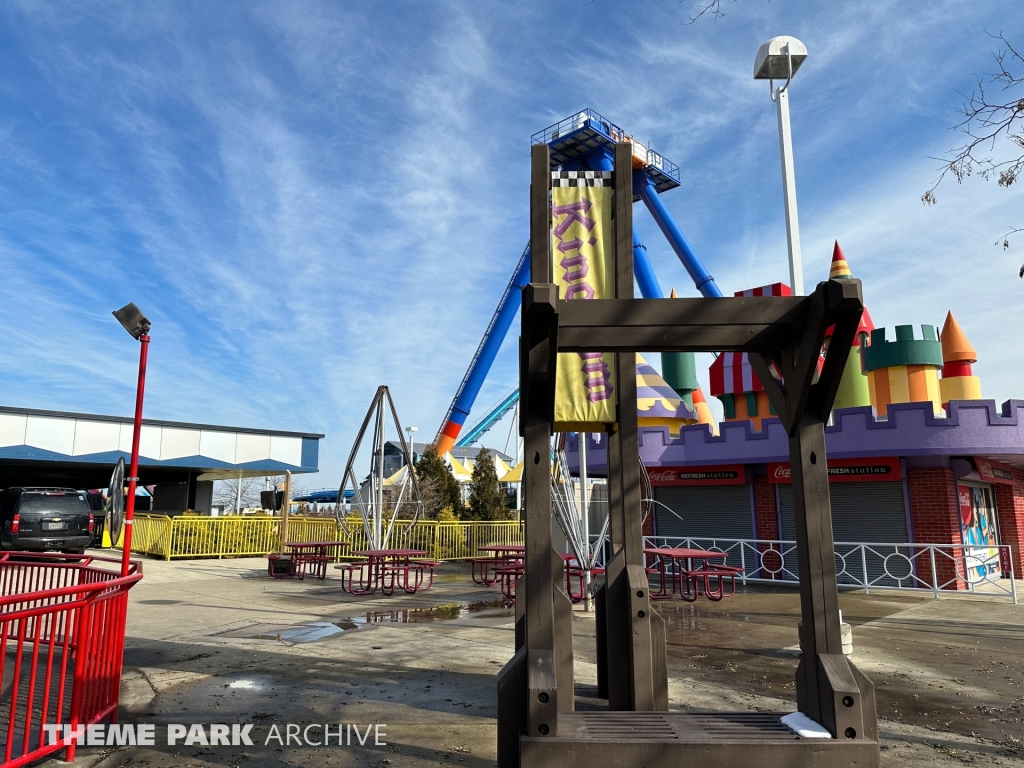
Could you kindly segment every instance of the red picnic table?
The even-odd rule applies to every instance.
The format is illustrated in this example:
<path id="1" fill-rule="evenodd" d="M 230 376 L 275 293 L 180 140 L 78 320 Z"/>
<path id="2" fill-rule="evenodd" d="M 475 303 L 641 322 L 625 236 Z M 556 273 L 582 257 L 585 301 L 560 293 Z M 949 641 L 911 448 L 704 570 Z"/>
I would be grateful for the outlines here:
<path id="1" fill-rule="evenodd" d="M 572 603 L 582 602 L 585 598 L 586 583 L 585 576 L 586 571 L 579 562 L 575 554 L 571 553 L 560 553 L 564 563 L 566 584 L 566 593 Z M 589 572 L 594 575 L 604 575 L 605 569 L 601 568 L 593 568 Z M 577 586 L 574 590 L 574 580 Z"/>
<path id="2" fill-rule="evenodd" d="M 394 549 L 357 550 L 354 554 L 366 558 L 365 561 L 344 564 L 336 566 L 341 572 L 343 590 L 354 595 L 365 595 L 375 593 L 379 587 L 384 595 L 392 596 L 396 587 L 400 587 L 408 594 L 413 594 L 420 590 L 426 590 L 432 586 L 434 569 L 442 564 L 437 561 L 418 559 L 430 554 L 423 550 L 394 548 Z"/>
<path id="3" fill-rule="evenodd" d="M 502 574 L 494 572 L 499 568 L 510 568 L 521 567 L 526 547 L 522 545 L 507 545 L 495 544 L 479 547 L 478 552 L 489 553 L 487 557 L 471 558 L 471 575 L 474 583 L 490 586 L 502 578 Z M 478 575 L 477 566 L 481 567 Z"/>
<path id="4" fill-rule="evenodd" d="M 743 572 L 742 568 L 726 565 L 724 561 L 729 556 L 725 552 L 687 548 L 645 548 L 644 553 L 658 558 L 658 568 L 649 568 L 647 573 L 658 573 L 660 577 L 660 591 L 650 593 L 650 599 L 668 599 L 675 596 L 677 584 L 680 598 L 692 603 L 701 592 L 710 600 L 717 601 L 735 593 L 735 577 Z M 729 592 L 725 591 L 726 579 L 729 584 Z M 721 560 L 721 563 L 711 563 L 710 560 Z"/>
<path id="5" fill-rule="evenodd" d="M 331 559 L 328 553 L 331 548 L 342 548 L 350 546 L 349 542 L 339 541 L 318 541 L 316 542 L 287 542 L 283 546 L 290 551 L 283 554 L 274 554 L 268 555 L 268 574 L 274 578 L 291 578 L 296 577 L 303 580 L 309 567 L 310 574 L 322 580 L 326 578 L 327 564 Z M 282 569 L 276 564 L 282 561 L 288 562 L 287 569 Z"/>

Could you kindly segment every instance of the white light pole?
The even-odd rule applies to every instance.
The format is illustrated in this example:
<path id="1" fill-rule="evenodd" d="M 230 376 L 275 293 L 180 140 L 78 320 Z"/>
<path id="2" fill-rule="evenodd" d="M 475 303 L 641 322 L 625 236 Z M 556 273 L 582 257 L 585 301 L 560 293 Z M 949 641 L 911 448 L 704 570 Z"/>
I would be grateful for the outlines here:
<path id="1" fill-rule="evenodd" d="M 418 432 L 418 427 L 414 426 L 408 426 L 404 429 L 409 433 L 409 444 L 408 446 L 409 462 L 415 462 L 414 452 L 414 433 Z"/>
<path id="2" fill-rule="evenodd" d="M 579 470 L 581 489 L 581 502 L 580 506 L 582 519 L 582 532 L 587 562 L 582 564 L 584 568 L 584 610 L 589 613 L 592 609 L 590 589 L 591 585 L 591 572 L 590 568 L 591 554 L 589 520 L 589 503 L 587 463 L 587 450 L 588 434 L 584 432 L 579 432 L 578 439 Z"/>
<path id="3" fill-rule="evenodd" d="M 798 39 L 788 36 L 779 36 L 771 39 L 761 46 L 756 56 L 754 68 L 754 79 L 769 79 L 771 99 L 776 102 L 778 121 L 789 259 L 790 281 L 794 295 L 804 295 L 801 248 L 800 244 L 791 131 L 788 98 L 788 88 L 792 78 L 807 56 L 807 49 Z M 785 84 L 775 88 L 774 79 L 785 79 Z"/>

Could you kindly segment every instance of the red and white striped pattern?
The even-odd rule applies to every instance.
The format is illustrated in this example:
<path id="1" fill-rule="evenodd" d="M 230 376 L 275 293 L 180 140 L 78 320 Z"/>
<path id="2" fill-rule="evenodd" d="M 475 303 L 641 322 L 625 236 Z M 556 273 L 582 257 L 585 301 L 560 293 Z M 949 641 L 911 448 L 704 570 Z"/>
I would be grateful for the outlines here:
<path id="1" fill-rule="evenodd" d="M 763 391 L 763 388 L 753 371 L 746 353 L 727 352 L 719 355 L 710 368 L 710 389 L 712 397 L 727 394 L 738 394 L 746 392 Z M 792 292 L 789 286 L 783 283 L 776 283 L 740 291 L 733 294 L 738 297 L 791 296 Z"/>
<path id="2" fill-rule="evenodd" d="M 740 297 L 783 296 L 792 296 L 792 289 L 784 283 L 781 282 L 736 292 L 733 296 Z"/>
<path id="3" fill-rule="evenodd" d="M 710 389 L 712 396 L 718 396 L 724 394 L 739 394 L 744 392 L 761 391 L 763 387 L 753 372 L 746 353 L 734 352 L 720 353 L 710 367 Z"/>

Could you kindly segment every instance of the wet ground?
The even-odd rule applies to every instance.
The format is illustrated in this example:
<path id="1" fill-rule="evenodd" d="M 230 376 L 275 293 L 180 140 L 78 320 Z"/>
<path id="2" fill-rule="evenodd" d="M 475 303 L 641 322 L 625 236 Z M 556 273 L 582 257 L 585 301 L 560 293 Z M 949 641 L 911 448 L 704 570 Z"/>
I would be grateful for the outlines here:
<path id="1" fill-rule="evenodd" d="M 1024 738 L 1024 614 L 1019 607 L 976 600 L 919 598 L 887 593 L 869 595 L 849 591 L 839 596 L 843 619 L 854 627 L 854 662 L 875 681 L 878 716 L 894 721 L 1002 742 Z M 796 624 L 799 619 L 799 603 L 791 592 L 751 591 L 719 603 L 672 604 L 659 606 L 668 626 L 670 668 L 687 670 L 693 678 L 751 694 L 767 694 L 795 702 L 793 677 L 799 658 Z"/>
<path id="2" fill-rule="evenodd" d="M 78 764 L 104 766 L 304 766 L 494 766 L 496 672 L 513 652 L 513 613 L 502 605 L 499 591 L 474 586 L 462 565 L 446 564 L 433 590 L 413 596 L 353 597 L 342 592 L 337 580 L 275 581 L 266 577 L 263 560 L 171 562 L 145 561 L 145 578 L 132 592 L 125 660 L 121 723 L 154 723 L 162 743 L 168 724 L 251 723 L 253 746 L 178 745 L 83 748 Z M 875 680 L 885 766 L 940 766 L 958 764 L 1024 766 L 1024 674 L 1024 609 L 999 600 L 845 593 L 839 598 L 844 620 L 854 626 L 854 661 Z M 795 590 L 750 590 L 718 603 L 669 601 L 656 605 L 668 625 L 670 702 L 673 709 L 793 711 L 799 601 Z M 301 746 L 273 741 L 273 730 L 322 724 L 383 725 L 387 746 L 375 746 L 370 737 L 341 746 Z M 574 613 L 578 705 L 589 709 L 605 706 L 595 695 L 593 614 Z"/>

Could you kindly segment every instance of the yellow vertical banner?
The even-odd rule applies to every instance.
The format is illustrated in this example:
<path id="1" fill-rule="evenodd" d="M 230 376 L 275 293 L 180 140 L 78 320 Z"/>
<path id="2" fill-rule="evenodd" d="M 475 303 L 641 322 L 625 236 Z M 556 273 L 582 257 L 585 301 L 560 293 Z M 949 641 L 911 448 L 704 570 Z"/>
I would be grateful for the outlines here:
<path id="1" fill-rule="evenodd" d="M 552 173 L 552 244 L 553 282 L 558 288 L 559 298 L 566 301 L 614 298 L 612 192 L 612 173 L 599 171 L 560 171 Z M 610 353 L 559 353 L 557 365 L 554 430 L 559 431 L 600 431 L 604 425 L 616 421 L 615 403 L 614 356 Z"/>

